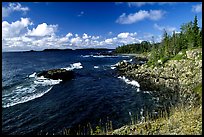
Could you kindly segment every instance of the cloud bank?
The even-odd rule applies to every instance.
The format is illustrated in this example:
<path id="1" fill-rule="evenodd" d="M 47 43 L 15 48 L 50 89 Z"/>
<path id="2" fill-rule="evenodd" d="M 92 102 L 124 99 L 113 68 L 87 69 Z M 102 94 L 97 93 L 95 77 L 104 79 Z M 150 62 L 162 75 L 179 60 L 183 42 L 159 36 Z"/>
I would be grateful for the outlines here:
<path id="1" fill-rule="evenodd" d="M 21 18 L 21 19 L 14 22 L 8 23 L 10 22 L 4 21 L 2 23 L 2 50 L 5 51 L 16 51 L 37 50 L 42 50 L 48 48 L 57 48 L 62 49 L 69 48 L 73 49 L 82 48 L 116 48 L 116 47 L 124 44 L 137 43 L 142 41 L 147 38 L 143 37 L 139 37 L 136 32 L 132 33 L 128 32 L 123 32 L 113 35 L 109 35 L 109 37 L 108 38 L 100 36 L 94 35 L 90 35 L 86 33 L 84 33 L 81 35 L 70 32 L 63 36 L 58 36 L 56 32 L 58 31 L 58 24 L 50 24 L 44 23 L 38 24 L 35 28 L 32 21 L 28 18 Z M 150 40 L 152 39 L 147 39 Z"/>

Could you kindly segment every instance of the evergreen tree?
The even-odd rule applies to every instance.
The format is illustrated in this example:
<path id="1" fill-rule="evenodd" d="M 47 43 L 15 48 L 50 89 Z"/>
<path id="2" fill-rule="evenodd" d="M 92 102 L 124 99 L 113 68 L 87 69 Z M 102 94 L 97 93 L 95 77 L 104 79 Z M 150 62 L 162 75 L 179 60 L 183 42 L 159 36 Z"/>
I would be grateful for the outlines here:
<path id="1" fill-rule="evenodd" d="M 193 32 L 192 36 L 193 34 L 193 40 L 192 38 L 193 42 L 193 47 L 198 47 L 198 42 L 199 44 L 198 40 L 199 42 L 199 29 L 198 25 L 197 21 L 198 23 L 197 16 L 195 16 L 192 28 Z"/>

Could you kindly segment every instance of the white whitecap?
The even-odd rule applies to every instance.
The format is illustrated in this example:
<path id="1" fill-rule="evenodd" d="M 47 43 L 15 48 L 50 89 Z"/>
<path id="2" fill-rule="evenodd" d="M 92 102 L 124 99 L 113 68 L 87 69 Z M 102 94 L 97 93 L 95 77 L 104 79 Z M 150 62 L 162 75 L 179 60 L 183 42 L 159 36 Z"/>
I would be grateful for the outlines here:
<path id="1" fill-rule="evenodd" d="M 120 66 L 118 65 L 122 62 L 120 61 L 121 62 L 119 62 L 115 64 L 110 66 Z M 126 60 L 121 61 L 123 62 L 127 63 L 129 61 Z"/>
<path id="2" fill-rule="evenodd" d="M 31 82 L 29 82 L 24 85 L 17 86 L 12 90 L 11 90 L 9 94 L 2 95 L 2 107 L 8 107 L 16 105 L 22 103 L 27 102 L 36 98 L 38 98 L 42 96 L 46 93 L 50 91 L 52 89 L 53 85 L 59 84 L 62 80 L 58 79 L 59 80 L 48 79 L 42 76 L 40 77 L 35 77 L 35 80 L 30 83 Z"/>
<path id="3" fill-rule="evenodd" d="M 10 102 L 5 105 L 3 105 L 3 108 L 5 108 L 19 104 L 27 102 L 34 99 L 38 98 L 42 96 L 48 92 L 53 88 L 51 86 L 50 88 L 43 92 L 41 92 L 34 94 L 29 94 L 31 95 L 27 94 L 26 96 L 16 97 L 14 96 L 12 100 L 10 100 Z M 31 89 L 27 88 L 24 88 L 20 90 L 23 92 L 27 91 L 25 92 L 28 93 L 32 93 L 36 91 L 36 89 L 33 90 L 31 87 Z"/>
<path id="4" fill-rule="evenodd" d="M 94 66 L 94 68 L 99 68 L 99 66 Z"/>
<path id="5" fill-rule="evenodd" d="M 32 73 L 34 74 L 29 75 L 29 78 L 34 77 L 36 76 L 36 72 Z"/>
<path id="6" fill-rule="evenodd" d="M 116 56 L 112 56 L 106 55 L 108 56 L 100 55 L 95 55 L 92 57 L 97 58 L 105 58 L 109 57 L 107 58 L 114 57 L 118 57 Z"/>
<path id="7" fill-rule="evenodd" d="M 59 79 L 58 80 L 48 79 L 42 76 L 40 77 L 36 77 L 36 81 L 35 79 L 34 84 L 42 85 L 43 86 L 54 85 L 58 84 L 63 80 Z"/>
<path id="8" fill-rule="evenodd" d="M 76 69 L 80 69 L 84 67 L 82 65 L 79 61 L 78 63 L 71 64 L 71 66 L 72 66 Z"/>
<path id="9" fill-rule="evenodd" d="M 22 86 L 17 86 L 16 89 L 18 89 L 22 88 Z"/>
<path id="10" fill-rule="evenodd" d="M 39 76 L 41 77 L 36 77 L 36 80 L 41 81 L 39 80 L 44 80 L 48 79 L 43 76 Z"/>
<path id="11" fill-rule="evenodd" d="M 66 69 L 67 71 L 77 69 L 82 69 L 83 67 L 81 63 L 79 62 L 77 63 L 70 64 L 70 67 L 60 68 L 62 69 Z"/>
<path id="12" fill-rule="evenodd" d="M 149 94 L 151 93 L 148 91 L 143 91 L 144 93 Z"/>
<path id="13" fill-rule="evenodd" d="M 119 76 L 118 78 L 123 80 L 124 81 L 128 84 L 138 87 L 140 87 L 139 83 L 138 82 L 134 80 L 130 81 L 129 79 L 125 78 L 125 76 L 121 76 L 123 77 Z"/>
<path id="14" fill-rule="evenodd" d="M 85 58 L 93 56 L 94 55 L 80 55 Z"/>
<path id="15" fill-rule="evenodd" d="M 127 56 L 124 55 L 120 57 L 125 57 L 126 58 L 131 56 Z"/>
<path id="16" fill-rule="evenodd" d="M 111 66 L 111 69 L 115 69 L 117 67 Z"/>

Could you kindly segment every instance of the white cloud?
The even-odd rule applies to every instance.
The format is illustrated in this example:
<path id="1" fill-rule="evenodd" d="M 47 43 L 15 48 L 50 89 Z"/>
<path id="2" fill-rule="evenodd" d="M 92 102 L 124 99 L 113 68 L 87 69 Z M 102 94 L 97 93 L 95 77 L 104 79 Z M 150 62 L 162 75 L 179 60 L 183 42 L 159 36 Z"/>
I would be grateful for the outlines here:
<path id="1" fill-rule="evenodd" d="M 197 5 L 192 6 L 192 11 L 196 13 L 202 12 L 202 3 Z"/>
<path id="2" fill-rule="evenodd" d="M 118 36 L 116 37 L 121 38 L 127 38 L 129 34 L 130 33 L 125 32 L 127 33 L 122 33 L 118 34 Z"/>
<path id="3" fill-rule="evenodd" d="M 112 35 L 111 36 L 107 34 L 108 38 L 100 36 L 94 35 L 93 36 L 86 33 L 82 34 L 83 35 L 76 34 L 69 32 L 65 35 L 63 36 L 59 36 L 56 34 L 57 28 L 58 25 L 47 24 L 47 23 L 38 24 L 37 27 L 33 28 L 32 22 L 27 18 L 21 18 L 21 19 L 14 22 L 8 23 L 10 22 L 4 21 L 2 23 L 2 35 L 3 33 L 2 42 L 2 50 L 5 51 L 10 51 L 35 50 L 42 50 L 48 48 L 60 48 L 58 49 L 70 48 L 74 49 L 79 48 L 114 48 L 121 45 L 126 44 L 137 43 L 142 41 L 146 38 L 142 37 L 139 37 L 136 32 L 122 32 L 118 34 Z"/>
<path id="4" fill-rule="evenodd" d="M 92 37 L 90 36 L 88 36 L 85 32 L 82 37 L 83 39 L 87 39 Z"/>
<path id="5" fill-rule="evenodd" d="M 3 21 L 2 24 L 2 36 L 3 38 L 7 37 L 11 37 L 9 38 L 13 37 L 20 36 L 26 32 L 27 32 L 29 24 L 30 25 L 32 25 L 32 22 L 27 18 L 21 18 L 21 20 L 20 21 L 12 22 L 10 25 L 7 21 Z"/>
<path id="6" fill-rule="evenodd" d="M 91 38 L 94 40 L 96 40 L 100 38 L 99 36 L 92 36 Z"/>
<path id="7" fill-rule="evenodd" d="M 174 27 L 168 26 L 159 26 L 158 24 L 154 24 L 154 28 L 161 31 L 164 31 L 164 29 L 168 32 L 173 33 L 171 32 L 178 30 Z"/>
<path id="8" fill-rule="evenodd" d="M 109 33 L 108 31 L 108 35 L 112 35 L 114 33 L 110 31 Z"/>
<path id="9" fill-rule="evenodd" d="M 78 16 L 79 16 L 79 17 L 83 15 L 85 13 L 82 11 L 81 10 L 80 14 L 76 15 Z"/>
<path id="10" fill-rule="evenodd" d="M 114 41 L 111 39 L 106 39 L 105 42 L 107 44 L 114 44 L 112 42 Z"/>
<path id="11" fill-rule="evenodd" d="M 150 10 L 148 18 L 152 20 L 158 20 L 162 18 L 162 16 L 166 13 L 164 11 L 160 10 Z"/>
<path id="12" fill-rule="evenodd" d="M 117 37 L 122 39 L 133 36 L 137 35 L 136 31 L 135 33 L 124 32 L 119 34 L 118 33 Z"/>
<path id="13" fill-rule="evenodd" d="M 74 37 L 76 38 L 72 38 L 70 41 L 72 45 L 77 45 L 75 46 L 79 45 L 77 46 L 81 45 L 82 39 L 79 37 Z"/>
<path id="14" fill-rule="evenodd" d="M 103 44 L 113 44 L 111 45 L 116 47 L 120 45 L 126 44 L 137 43 L 143 41 L 141 40 L 136 37 L 137 35 L 137 33 L 136 32 L 132 33 L 127 32 L 123 32 L 121 33 L 120 33 L 115 37 L 107 39 L 103 42 L 100 43 Z"/>
<path id="15" fill-rule="evenodd" d="M 68 34 L 65 36 L 69 38 L 70 37 L 74 35 L 72 33 L 68 33 Z"/>
<path id="16" fill-rule="evenodd" d="M 133 6 L 140 7 L 148 4 L 151 5 L 155 3 L 156 2 L 128 2 L 128 4 L 130 7 Z"/>
<path id="17" fill-rule="evenodd" d="M 126 15 L 126 13 L 124 13 L 121 15 L 119 17 L 116 21 L 116 23 L 123 24 L 130 24 L 146 19 L 154 20 L 158 20 L 162 18 L 162 17 L 165 13 L 164 11 L 160 10 L 151 10 L 149 11 L 141 10 L 137 12 L 132 14 Z"/>
<path id="18" fill-rule="evenodd" d="M 141 7 L 145 5 L 156 5 L 154 4 L 163 5 L 170 5 L 178 3 L 176 2 L 127 2 L 128 6 L 130 7 L 134 6 L 139 7 Z"/>
<path id="19" fill-rule="evenodd" d="M 144 32 L 146 33 L 140 33 L 141 36 L 138 36 L 138 38 L 144 41 L 148 41 L 152 43 L 153 41 L 156 42 L 161 42 L 162 38 L 162 35 L 153 35 L 155 34 Z"/>
<path id="20" fill-rule="evenodd" d="M 16 11 L 23 12 L 25 14 L 28 10 L 29 12 L 29 8 L 28 7 L 24 7 L 19 3 L 8 3 L 10 4 L 6 7 L 2 7 L 2 17 L 8 17 L 12 12 Z"/>
<path id="21" fill-rule="evenodd" d="M 48 25 L 45 23 L 43 23 L 39 25 L 38 24 L 37 28 L 33 28 L 33 30 L 28 33 L 28 35 L 33 36 L 41 36 L 41 37 L 50 35 L 54 35 L 57 29 L 58 25 Z"/>

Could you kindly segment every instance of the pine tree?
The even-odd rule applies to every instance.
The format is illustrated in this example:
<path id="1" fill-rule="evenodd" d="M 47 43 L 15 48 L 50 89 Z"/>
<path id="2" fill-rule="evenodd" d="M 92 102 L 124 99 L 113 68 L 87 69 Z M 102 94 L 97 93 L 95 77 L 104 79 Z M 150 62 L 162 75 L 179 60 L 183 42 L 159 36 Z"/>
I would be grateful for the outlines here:
<path id="1" fill-rule="evenodd" d="M 198 47 L 199 35 L 199 30 L 198 23 L 197 16 L 195 16 L 192 28 L 193 32 L 193 47 Z"/>
<path id="2" fill-rule="evenodd" d="M 163 47 L 159 47 L 161 48 L 161 55 L 162 53 L 161 57 L 163 57 L 165 55 L 168 57 L 170 53 L 169 48 L 169 37 L 166 30 L 164 29 L 163 39 L 162 43 Z"/>

